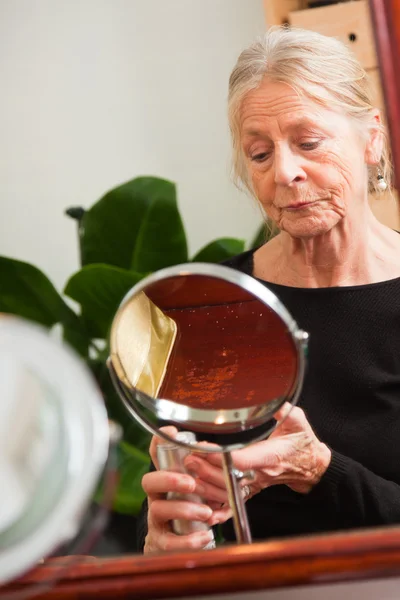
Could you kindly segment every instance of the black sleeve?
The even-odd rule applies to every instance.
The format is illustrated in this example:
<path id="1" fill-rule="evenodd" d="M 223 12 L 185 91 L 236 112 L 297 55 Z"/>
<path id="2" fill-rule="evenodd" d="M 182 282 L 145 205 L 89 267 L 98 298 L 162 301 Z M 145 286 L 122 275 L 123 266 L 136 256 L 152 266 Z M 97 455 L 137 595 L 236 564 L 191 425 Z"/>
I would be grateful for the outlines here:
<path id="1" fill-rule="evenodd" d="M 318 484 L 313 489 L 308 496 L 310 500 L 317 503 L 326 510 L 336 514 L 342 526 L 358 527 L 384 525 L 400 523 L 400 485 L 394 482 L 385 479 L 377 475 L 356 461 L 332 450 L 332 457 L 330 465 Z"/>
<path id="2" fill-rule="evenodd" d="M 143 503 L 138 517 L 136 529 L 137 542 L 137 546 L 138 552 L 143 553 L 144 545 L 148 530 L 147 521 L 147 515 L 148 507 L 147 496 Z"/>

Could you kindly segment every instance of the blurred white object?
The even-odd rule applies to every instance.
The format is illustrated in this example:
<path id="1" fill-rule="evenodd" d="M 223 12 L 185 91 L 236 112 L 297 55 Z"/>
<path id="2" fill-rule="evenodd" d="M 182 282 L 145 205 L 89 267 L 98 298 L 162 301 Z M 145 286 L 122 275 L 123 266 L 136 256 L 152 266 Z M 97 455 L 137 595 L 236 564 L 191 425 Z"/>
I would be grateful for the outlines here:
<path id="1" fill-rule="evenodd" d="M 81 359 L 71 351 L 50 338 L 46 331 L 20 319 L 0 314 L 0 585 L 10 580 L 34 566 L 39 560 L 55 551 L 57 547 L 74 537 L 79 530 L 81 519 L 95 490 L 107 458 L 109 441 L 109 431 L 107 415 L 100 392 Z"/>

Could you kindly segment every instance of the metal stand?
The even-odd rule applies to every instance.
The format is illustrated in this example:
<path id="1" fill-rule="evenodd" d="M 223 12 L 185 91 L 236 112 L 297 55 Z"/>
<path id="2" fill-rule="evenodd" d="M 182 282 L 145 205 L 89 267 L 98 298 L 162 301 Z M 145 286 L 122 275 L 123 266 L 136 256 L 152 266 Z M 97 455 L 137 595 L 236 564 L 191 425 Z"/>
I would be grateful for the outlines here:
<path id="1" fill-rule="evenodd" d="M 222 452 L 224 474 L 226 482 L 230 506 L 233 513 L 233 520 L 236 537 L 238 544 L 248 544 L 252 542 L 251 534 L 244 500 L 240 486 L 236 470 L 233 464 L 232 457 L 230 452 Z"/>

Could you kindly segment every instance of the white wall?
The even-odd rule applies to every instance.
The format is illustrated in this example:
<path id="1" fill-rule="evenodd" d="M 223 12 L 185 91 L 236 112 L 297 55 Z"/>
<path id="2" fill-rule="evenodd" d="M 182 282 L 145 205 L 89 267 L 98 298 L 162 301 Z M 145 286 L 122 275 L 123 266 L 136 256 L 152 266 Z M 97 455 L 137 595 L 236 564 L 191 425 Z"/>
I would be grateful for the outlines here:
<path id="1" fill-rule="evenodd" d="M 229 73 L 241 49 L 264 31 L 262 0 L 0 0 L 0 254 L 32 262 L 44 270 L 60 289 L 78 265 L 74 222 L 63 216 L 64 209 L 72 205 L 89 206 L 109 189 L 133 177 L 145 174 L 162 176 L 177 181 L 179 203 L 187 229 L 191 253 L 218 236 L 251 237 L 259 222 L 259 215 L 251 200 L 237 191 L 229 179 L 229 141 L 225 107 Z"/>

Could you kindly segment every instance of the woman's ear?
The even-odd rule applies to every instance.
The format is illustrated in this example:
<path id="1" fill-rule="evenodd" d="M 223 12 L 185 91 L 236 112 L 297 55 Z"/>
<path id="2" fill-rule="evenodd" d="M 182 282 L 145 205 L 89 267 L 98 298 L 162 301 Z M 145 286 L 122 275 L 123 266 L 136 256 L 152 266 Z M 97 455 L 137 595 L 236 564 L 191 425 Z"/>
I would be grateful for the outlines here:
<path id="1" fill-rule="evenodd" d="M 365 153 L 364 157 L 366 165 L 375 165 L 379 164 L 382 155 L 384 142 L 383 135 L 381 128 L 381 118 L 379 109 L 374 109 L 372 116 L 372 125 L 370 126 L 369 133 L 365 149 Z"/>

